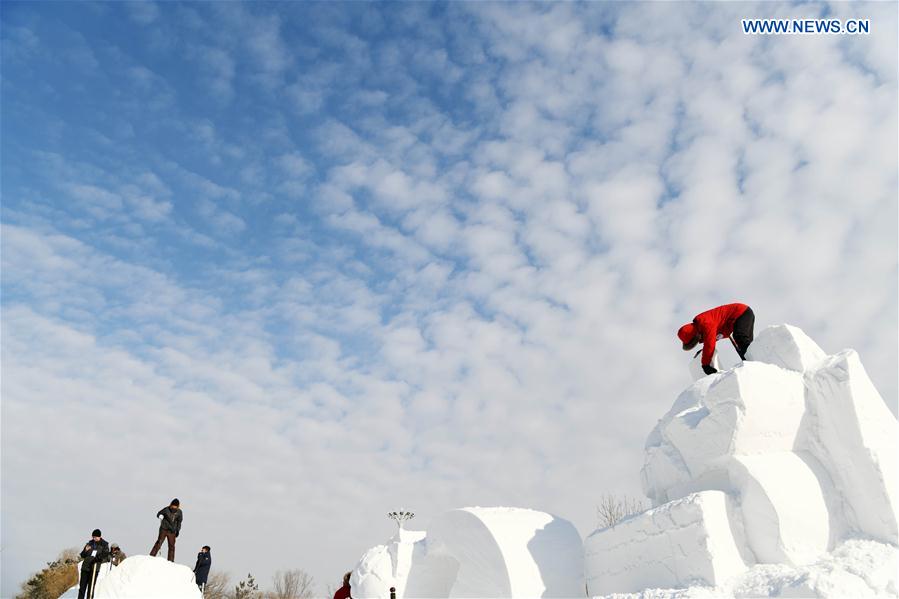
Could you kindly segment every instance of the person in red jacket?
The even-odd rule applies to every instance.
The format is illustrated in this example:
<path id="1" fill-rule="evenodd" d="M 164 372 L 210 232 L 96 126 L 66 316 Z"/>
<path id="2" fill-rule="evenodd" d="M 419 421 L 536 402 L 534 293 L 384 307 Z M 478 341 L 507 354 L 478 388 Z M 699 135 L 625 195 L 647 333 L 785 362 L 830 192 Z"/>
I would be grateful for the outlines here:
<path id="1" fill-rule="evenodd" d="M 351 599 L 351 594 L 350 579 L 353 572 L 347 572 L 343 578 L 343 586 L 336 591 L 332 599 Z"/>
<path id="2" fill-rule="evenodd" d="M 703 344 L 701 364 L 704 372 L 709 375 L 718 372 L 711 364 L 717 340 L 726 337 L 730 337 L 741 359 L 745 360 L 745 353 L 753 340 L 754 322 L 754 313 L 750 307 L 740 302 L 720 306 L 701 313 L 694 318 L 692 322 L 682 326 L 677 333 L 685 351 L 691 350 L 699 343 Z"/>

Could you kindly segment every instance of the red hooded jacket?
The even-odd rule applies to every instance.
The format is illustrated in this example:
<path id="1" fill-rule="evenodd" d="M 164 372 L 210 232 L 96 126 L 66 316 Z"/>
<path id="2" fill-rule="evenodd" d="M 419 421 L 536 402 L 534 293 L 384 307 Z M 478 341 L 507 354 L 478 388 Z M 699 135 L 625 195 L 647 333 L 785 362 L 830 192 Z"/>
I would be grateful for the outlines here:
<path id="1" fill-rule="evenodd" d="M 333 599 L 351 599 L 351 587 L 345 584 L 335 592 Z"/>
<path id="2" fill-rule="evenodd" d="M 699 329 L 703 345 L 702 356 L 702 365 L 710 365 L 714 352 L 718 334 L 728 338 L 733 332 L 734 323 L 746 310 L 748 306 L 741 303 L 733 303 L 714 308 L 699 314 L 693 320 L 693 324 Z"/>

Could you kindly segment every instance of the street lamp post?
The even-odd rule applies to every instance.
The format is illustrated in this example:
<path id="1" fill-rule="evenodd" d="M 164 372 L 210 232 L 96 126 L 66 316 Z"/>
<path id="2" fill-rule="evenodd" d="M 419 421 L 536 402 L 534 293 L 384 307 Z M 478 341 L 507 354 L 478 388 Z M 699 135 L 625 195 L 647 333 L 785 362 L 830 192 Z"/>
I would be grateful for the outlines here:
<path id="1" fill-rule="evenodd" d="M 412 519 L 416 515 L 409 511 L 399 510 L 401 511 L 394 511 L 387 514 L 390 519 L 396 521 L 398 528 L 402 530 L 405 522 Z"/>

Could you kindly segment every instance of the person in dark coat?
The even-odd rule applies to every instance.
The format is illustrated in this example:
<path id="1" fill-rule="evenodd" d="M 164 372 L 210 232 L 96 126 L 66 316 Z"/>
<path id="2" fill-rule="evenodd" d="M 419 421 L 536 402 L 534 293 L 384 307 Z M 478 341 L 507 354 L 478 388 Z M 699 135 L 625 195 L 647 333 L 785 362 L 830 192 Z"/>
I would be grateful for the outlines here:
<path id="1" fill-rule="evenodd" d="M 343 578 L 343 586 L 336 591 L 334 595 L 333 599 L 351 599 L 351 594 L 350 579 L 353 572 L 347 572 Z"/>
<path id="2" fill-rule="evenodd" d="M 151 556 L 156 556 L 164 540 L 167 540 L 167 558 L 170 562 L 174 561 L 175 551 L 175 543 L 180 531 L 183 519 L 183 514 L 180 508 L 180 500 L 176 498 L 170 502 L 170 505 L 160 510 L 156 515 L 161 521 L 157 540 L 150 553 Z"/>
<path id="3" fill-rule="evenodd" d="M 726 337 L 730 337 L 741 359 L 745 360 L 746 351 L 753 340 L 754 332 L 754 313 L 750 307 L 740 302 L 720 306 L 701 313 L 694 318 L 692 322 L 682 326 L 678 331 L 678 337 L 682 341 L 685 352 L 691 350 L 699 343 L 703 344 L 701 364 L 704 372 L 708 375 L 718 371 L 711 365 L 717 339 Z"/>
<path id="4" fill-rule="evenodd" d="M 93 589 L 99 569 L 101 564 L 109 560 L 109 544 L 102 538 L 102 534 L 99 529 L 95 529 L 92 533 L 92 538 L 86 544 L 80 555 L 83 561 L 81 566 L 78 599 L 84 599 L 93 595 Z"/>
<path id="5" fill-rule="evenodd" d="M 200 553 L 198 553 L 197 560 L 194 570 L 196 584 L 202 591 L 207 583 L 209 571 L 211 567 L 211 549 L 208 545 L 202 547 Z"/>

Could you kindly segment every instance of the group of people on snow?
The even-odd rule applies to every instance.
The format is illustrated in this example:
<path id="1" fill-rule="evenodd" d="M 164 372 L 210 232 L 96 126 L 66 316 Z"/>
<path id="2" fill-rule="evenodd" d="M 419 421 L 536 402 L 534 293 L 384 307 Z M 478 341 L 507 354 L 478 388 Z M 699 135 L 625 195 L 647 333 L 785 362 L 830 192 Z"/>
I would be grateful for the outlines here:
<path id="1" fill-rule="evenodd" d="M 113 566 L 117 566 L 127 557 L 116 544 L 109 545 L 102 537 L 102 532 L 96 528 L 80 554 L 82 560 L 81 564 L 78 599 L 88 599 L 93 597 L 93 590 L 101 564 L 109 562 Z M 156 556 L 160 549 L 164 540 L 167 541 L 167 561 L 174 561 L 176 540 L 180 533 L 183 517 L 179 499 L 175 498 L 168 505 L 157 512 L 157 517 L 160 521 L 157 540 L 150 552 L 150 556 Z M 205 544 L 198 554 L 194 570 L 196 584 L 203 590 L 207 582 L 211 563 L 211 548 Z"/>

